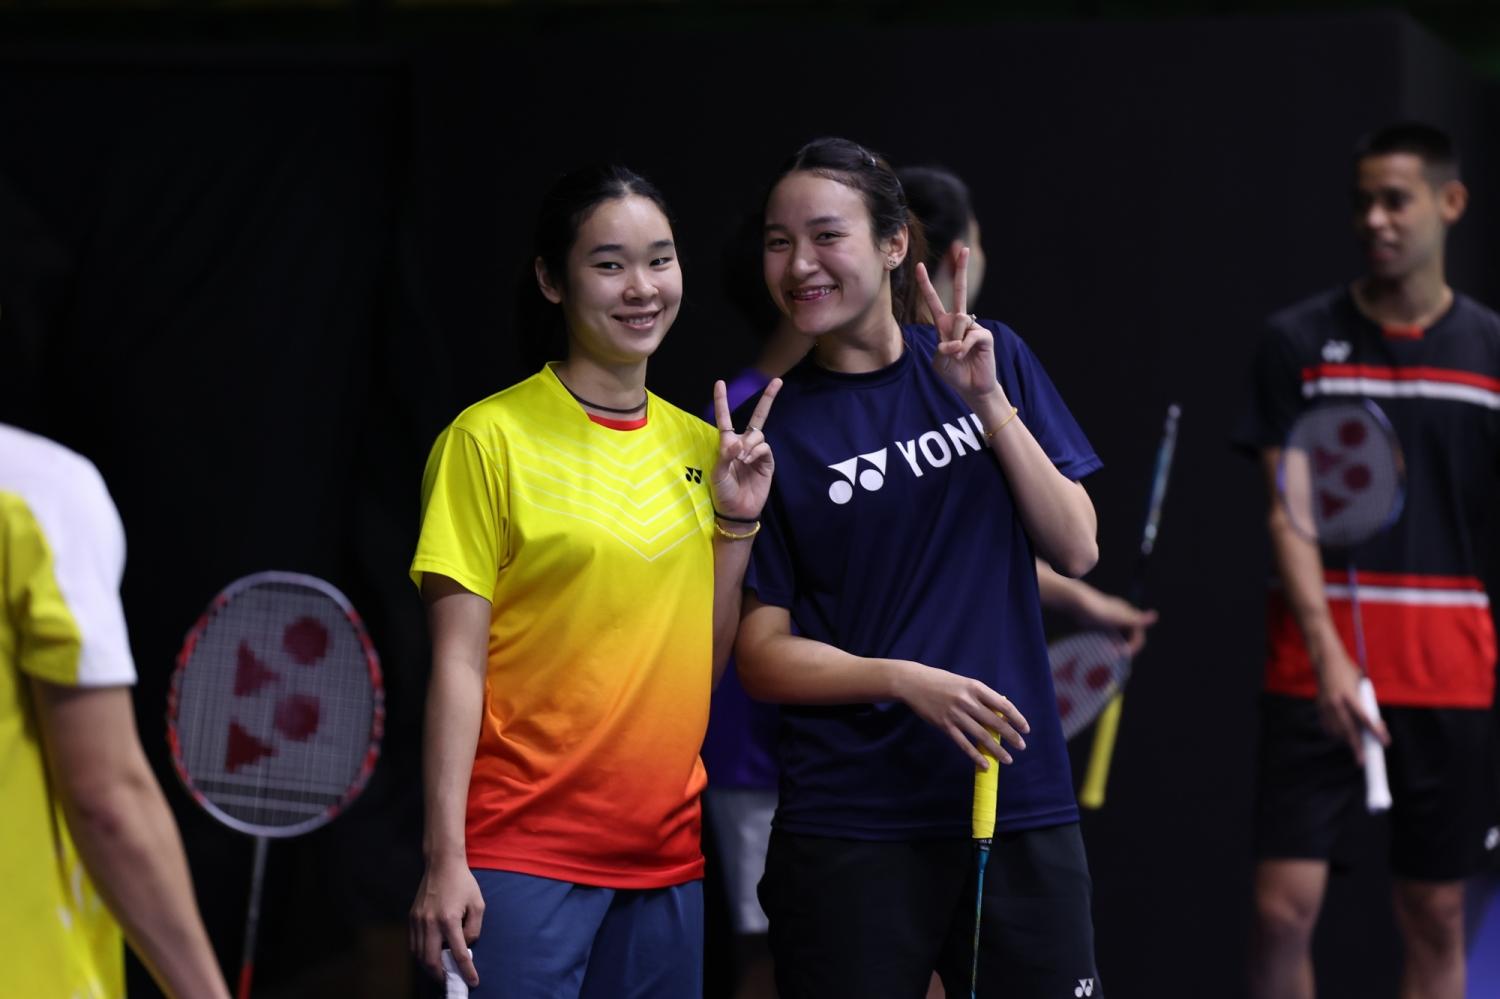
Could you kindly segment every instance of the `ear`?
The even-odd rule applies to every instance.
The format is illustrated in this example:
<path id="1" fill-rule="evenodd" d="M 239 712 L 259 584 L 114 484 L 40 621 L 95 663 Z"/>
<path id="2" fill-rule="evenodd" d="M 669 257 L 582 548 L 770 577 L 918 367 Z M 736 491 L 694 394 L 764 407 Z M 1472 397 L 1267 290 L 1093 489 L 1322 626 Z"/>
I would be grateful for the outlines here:
<path id="1" fill-rule="evenodd" d="M 1440 216 L 1445 225 L 1451 226 L 1461 218 L 1467 208 L 1468 194 L 1466 186 L 1457 179 L 1445 182 L 1438 190 L 1438 205 Z"/>
<path id="2" fill-rule="evenodd" d="M 560 289 L 554 286 L 546 267 L 541 257 L 537 257 L 534 261 L 534 271 L 539 288 L 543 296 L 552 303 L 560 305 L 562 301 L 562 294 Z"/>
<path id="3" fill-rule="evenodd" d="M 909 249 L 909 229 L 903 225 L 893 236 L 886 240 L 881 248 L 888 262 L 894 261 L 893 265 L 888 268 L 895 271 L 904 260 Z"/>

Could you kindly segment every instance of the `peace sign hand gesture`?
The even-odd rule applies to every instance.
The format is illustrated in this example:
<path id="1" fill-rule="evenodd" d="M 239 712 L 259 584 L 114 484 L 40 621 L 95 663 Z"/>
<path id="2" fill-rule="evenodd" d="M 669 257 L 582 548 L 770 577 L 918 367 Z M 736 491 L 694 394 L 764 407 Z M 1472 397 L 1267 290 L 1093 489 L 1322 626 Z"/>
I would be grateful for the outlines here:
<path id="1" fill-rule="evenodd" d="M 714 509 L 725 517 L 752 522 L 758 518 L 767 498 L 774 470 L 774 459 L 762 429 L 783 381 L 777 377 L 766 386 L 743 434 L 735 432 L 729 407 L 725 383 L 721 380 L 715 382 L 714 393 L 715 417 L 720 436 L 719 457 L 710 477 Z"/>
<path id="2" fill-rule="evenodd" d="M 938 351 L 934 358 L 934 366 L 940 377 L 960 394 L 966 403 L 979 412 L 982 400 L 996 392 L 1005 398 L 997 380 L 993 334 L 978 323 L 974 316 L 966 312 L 968 247 L 961 249 L 955 272 L 951 312 L 945 308 L 931 282 L 924 264 L 918 263 L 916 267 L 917 283 L 939 334 Z"/>

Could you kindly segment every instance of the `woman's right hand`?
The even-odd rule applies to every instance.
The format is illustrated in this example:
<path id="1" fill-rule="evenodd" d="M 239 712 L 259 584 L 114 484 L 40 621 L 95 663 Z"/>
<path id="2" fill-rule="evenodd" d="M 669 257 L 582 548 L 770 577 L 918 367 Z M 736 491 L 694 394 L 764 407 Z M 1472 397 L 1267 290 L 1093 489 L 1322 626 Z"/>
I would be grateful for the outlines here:
<path id="1" fill-rule="evenodd" d="M 895 680 L 895 691 L 898 697 L 922 719 L 945 733 L 982 769 L 988 769 L 988 763 L 980 749 L 985 749 L 1003 764 L 1013 763 L 1013 758 L 1001 743 L 1007 743 L 1019 750 L 1025 750 L 1024 733 L 1029 732 L 1029 724 L 1011 701 L 977 680 L 915 662 L 901 662 Z M 992 733 L 998 731 L 999 741 Z"/>
<path id="2" fill-rule="evenodd" d="M 446 946 L 465 981 L 473 988 L 480 983 L 467 946 L 478 938 L 485 906 L 479 887 L 465 860 L 457 858 L 451 860 L 428 863 L 410 914 L 410 945 L 415 958 L 440 981 L 445 973 L 441 961 L 441 952 Z"/>

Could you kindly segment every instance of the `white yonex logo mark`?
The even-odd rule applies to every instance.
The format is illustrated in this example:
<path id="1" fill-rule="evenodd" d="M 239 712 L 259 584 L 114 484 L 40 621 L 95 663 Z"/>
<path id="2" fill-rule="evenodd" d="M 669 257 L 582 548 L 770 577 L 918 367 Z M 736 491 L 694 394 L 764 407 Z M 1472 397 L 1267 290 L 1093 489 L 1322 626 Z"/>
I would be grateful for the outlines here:
<path id="1" fill-rule="evenodd" d="M 947 467 L 955 458 L 987 450 L 983 440 L 983 429 L 977 415 L 971 414 L 954 422 L 941 424 L 941 430 L 931 430 L 910 439 L 892 442 L 916 478 L 922 478 L 928 470 Z M 887 460 L 888 448 L 881 449 L 827 465 L 841 477 L 829 486 L 828 495 L 835 504 L 844 505 L 851 501 L 858 486 L 869 492 L 881 490 L 888 473 Z"/>
<path id="2" fill-rule="evenodd" d="M 1083 997 L 1091 996 L 1094 990 L 1094 978 L 1078 979 L 1079 984 L 1074 990 L 1074 996 L 1083 999 Z"/>
<path id="3" fill-rule="evenodd" d="M 884 484 L 887 465 L 887 449 L 883 448 L 878 451 L 862 454 L 850 459 L 827 466 L 838 473 L 843 478 L 831 484 L 827 493 L 833 502 L 840 505 L 848 503 L 854 494 L 857 467 L 862 460 L 870 466 L 858 472 L 857 483 L 867 491 L 878 491 Z"/>
<path id="4" fill-rule="evenodd" d="M 1329 340 L 1323 345 L 1322 356 L 1324 361 L 1330 363 L 1343 363 L 1349 356 L 1351 352 L 1351 345 L 1348 341 L 1336 340 Z"/>
<path id="5" fill-rule="evenodd" d="M 1486 851 L 1494 851 L 1500 844 L 1500 826 L 1492 826 L 1487 830 L 1484 841 L 1484 847 Z"/>

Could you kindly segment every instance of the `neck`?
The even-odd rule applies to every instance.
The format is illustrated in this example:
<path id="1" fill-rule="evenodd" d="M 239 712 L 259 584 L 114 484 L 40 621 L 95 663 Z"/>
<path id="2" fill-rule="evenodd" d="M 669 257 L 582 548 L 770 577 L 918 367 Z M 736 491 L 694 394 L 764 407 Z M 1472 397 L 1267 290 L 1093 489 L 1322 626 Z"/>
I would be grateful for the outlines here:
<path id="1" fill-rule="evenodd" d="M 819 337 L 813 349 L 818 363 L 829 370 L 846 373 L 861 373 L 875 371 L 888 366 L 898 360 L 904 348 L 900 326 L 889 311 L 884 311 L 862 325 L 834 331 Z"/>
<path id="2" fill-rule="evenodd" d="M 642 361 L 619 365 L 610 365 L 576 354 L 570 354 L 569 358 L 555 365 L 554 371 L 569 391 L 591 403 L 614 410 L 633 412 L 640 409 L 645 395 L 645 381 L 646 363 Z M 607 413 L 616 417 L 620 413 Z"/>
<path id="3" fill-rule="evenodd" d="M 1439 318 L 1452 305 L 1453 293 L 1444 278 L 1441 261 L 1403 278 L 1383 279 L 1368 275 L 1356 281 L 1352 288 L 1356 304 L 1368 318 L 1380 325 L 1410 325 L 1426 327 Z"/>
<path id="4" fill-rule="evenodd" d="M 814 342 L 799 332 L 784 318 L 777 326 L 755 363 L 754 367 L 762 373 L 770 377 L 780 377 L 802 360 L 808 353 Z"/>

